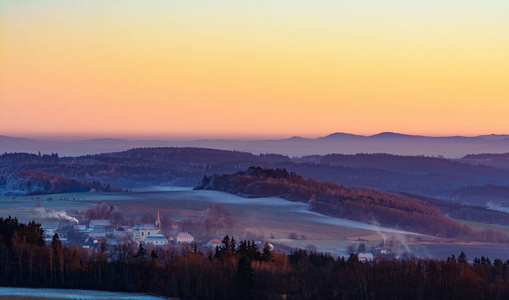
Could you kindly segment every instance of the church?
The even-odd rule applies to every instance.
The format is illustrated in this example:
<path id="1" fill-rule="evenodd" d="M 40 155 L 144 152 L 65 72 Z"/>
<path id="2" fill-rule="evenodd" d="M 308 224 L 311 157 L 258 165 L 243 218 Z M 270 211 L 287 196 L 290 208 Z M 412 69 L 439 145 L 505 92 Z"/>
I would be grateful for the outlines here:
<path id="1" fill-rule="evenodd" d="M 141 224 L 135 225 L 137 226 L 132 227 L 133 235 L 133 240 L 135 240 L 139 242 L 143 242 L 151 235 L 155 234 L 159 234 L 161 231 L 161 226 L 159 210 L 158 209 L 157 218 L 157 219 L 154 224 L 147 223 Z"/>

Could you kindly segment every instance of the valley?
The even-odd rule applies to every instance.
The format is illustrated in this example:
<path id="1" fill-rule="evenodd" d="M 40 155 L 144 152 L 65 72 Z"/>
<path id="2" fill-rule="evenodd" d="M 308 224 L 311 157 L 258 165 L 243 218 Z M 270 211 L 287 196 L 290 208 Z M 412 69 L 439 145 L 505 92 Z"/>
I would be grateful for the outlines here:
<path id="1" fill-rule="evenodd" d="M 144 213 L 160 211 L 161 215 L 168 215 L 177 222 L 185 218 L 197 218 L 211 203 L 220 203 L 233 215 L 236 221 L 244 227 L 244 237 L 266 240 L 285 251 L 297 248 L 308 248 L 330 253 L 336 256 L 348 256 L 351 248 L 356 249 L 362 243 L 369 247 L 391 240 L 407 246 L 409 251 L 415 256 L 445 259 L 453 253 L 466 252 L 472 260 L 475 256 L 487 256 L 508 259 L 509 255 L 506 245 L 487 243 L 457 243 L 450 239 L 439 238 L 407 231 L 381 227 L 355 221 L 327 216 L 309 210 L 309 204 L 289 201 L 278 197 L 256 198 L 245 198 L 218 191 L 193 190 L 189 187 L 165 187 L 157 186 L 136 189 L 131 192 L 115 193 L 82 193 L 60 194 L 38 196 L 42 207 L 54 210 L 64 210 L 70 215 L 76 214 L 100 203 L 106 203 L 112 206 L 125 217 L 141 217 Z M 0 197 L 0 216 L 5 218 L 9 215 L 16 215 L 23 223 L 33 219 L 46 227 L 52 228 L 67 222 L 61 219 L 47 219 L 37 213 L 35 209 L 36 198 L 29 196 L 7 197 Z M 497 226 L 497 228 L 509 232 L 509 227 Z M 482 224 L 469 224 L 469 225 L 480 229 Z M 296 239 L 288 238 L 293 232 L 297 235 Z"/>

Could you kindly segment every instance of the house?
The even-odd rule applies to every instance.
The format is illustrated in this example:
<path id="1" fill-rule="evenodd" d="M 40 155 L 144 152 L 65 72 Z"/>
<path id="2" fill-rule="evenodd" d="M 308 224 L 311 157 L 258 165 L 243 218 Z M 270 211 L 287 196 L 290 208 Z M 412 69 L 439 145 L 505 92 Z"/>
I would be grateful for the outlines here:
<path id="1" fill-rule="evenodd" d="M 186 232 L 181 232 L 177 235 L 176 242 L 177 240 L 177 244 L 186 243 L 191 243 L 194 241 L 194 237 L 188 233 Z"/>
<path id="2" fill-rule="evenodd" d="M 274 249 L 274 248 L 273 244 L 269 243 L 267 243 L 268 246 L 270 251 L 273 251 Z"/>
<path id="3" fill-rule="evenodd" d="M 92 231 L 86 231 L 83 233 L 90 235 L 88 236 L 104 237 L 104 236 L 113 234 L 115 230 L 113 227 L 96 227 L 92 229 L 90 230 Z"/>
<path id="4" fill-rule="evenodd" d="M 113 236 L 117 238 L 125 238 L 130 237 L 131 233 L 132 234 L 131 230 L 117 230 L 113 232 Z"/>
<path id="5" fill-rule="evenodd" d="M 217 247 L 218 247 L 222 245 L 222 241 L 217 239 L 213 239 L 209 241 L 206 245 L 206 247 L 214 249 Z"/>
<path id="6" fill-rule="evenodd" d="M 89 237 L 94 238 L 101 238 L 106 237 L 106 232 L 92 232 L 94 233 L 90 233 Z"/>
<path id="7" fill-rule="evenodd" d="M 145 243 L 147 244 L 160 245 L 164 245 L 168 244 L 168 240 L 164 235 L 160 234 L 154 234 L 147 236 L 145 239 Z"/>
<path id="8" fill-rule="evenodd" d="M 115 237 L 110 237 L 105 239 L 107 245 L 111 247 L 117 246 L 121 244 L 122 239 Z"/>
<path id="9" fill-rule="evenodd" d="M 106 228 L 111 227 L 111 224 L 109 220 L 90 220 L 89 226 L 91 229 L 95 229 Z"/>
<path id="10" fill-rule="evenodd" d="M 86 225 L 74 225 L 73 228 L 76 231 L 85 231 L 86 229 Z"/>
<path id="11" fill-rule="evenodd" d="M 362 262 L 369 261 L 373 261 L 373 254 L 371 253 L 359 253 L 358 256 L 359 261 Z"/>

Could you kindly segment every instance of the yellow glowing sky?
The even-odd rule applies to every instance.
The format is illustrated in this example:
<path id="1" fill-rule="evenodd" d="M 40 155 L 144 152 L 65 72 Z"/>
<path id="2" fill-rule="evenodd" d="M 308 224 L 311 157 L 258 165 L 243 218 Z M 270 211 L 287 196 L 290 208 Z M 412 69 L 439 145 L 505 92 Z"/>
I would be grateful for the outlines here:
<path id="1" fill-rule="evenodd" d="M 61 135 L 109 137 L 284 137 L 296 135 L 315 137 L 338 131 L 371 135 L 383 131 L 433 135 L 509 133 L 509 1 L 237 1 L 172 1 L 92 0 L 82 1 L 60 0 L 0 0 L 0 135 L 21 136 L 50 136 Z"/>

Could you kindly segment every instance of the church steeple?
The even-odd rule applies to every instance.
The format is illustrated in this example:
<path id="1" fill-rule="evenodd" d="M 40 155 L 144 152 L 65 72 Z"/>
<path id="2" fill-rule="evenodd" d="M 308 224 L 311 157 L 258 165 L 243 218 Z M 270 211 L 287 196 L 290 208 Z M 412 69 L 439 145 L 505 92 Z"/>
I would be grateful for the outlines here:
<path id="1" fill-rule="evenodd" d="M 155 227 L 158 228 L 160 228 L 161 224 L 160 219 L 159 208 L 157 214 L 157 219 L 155 223 Z"/>

